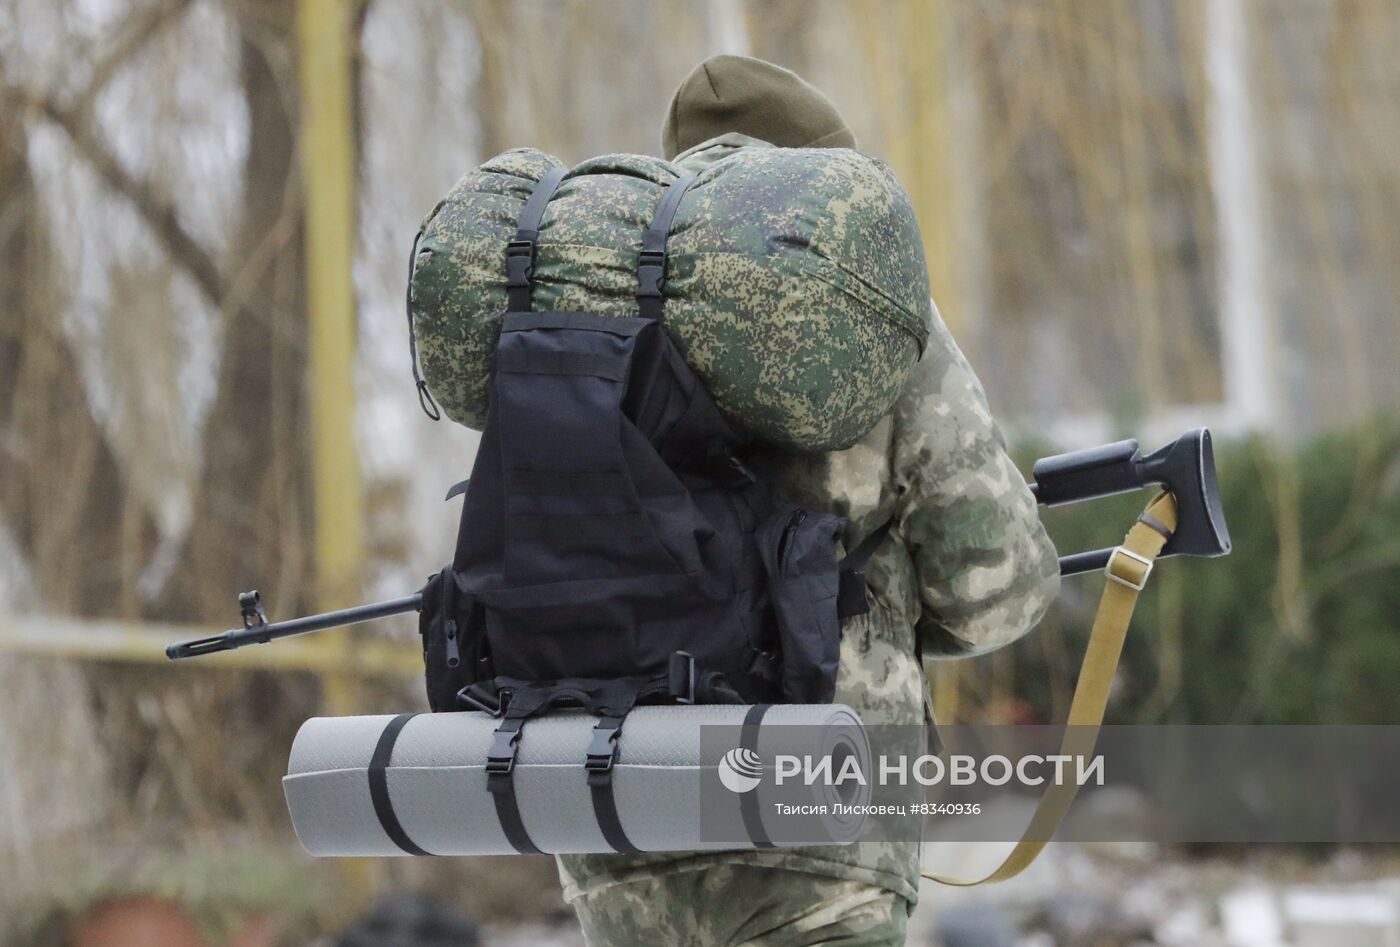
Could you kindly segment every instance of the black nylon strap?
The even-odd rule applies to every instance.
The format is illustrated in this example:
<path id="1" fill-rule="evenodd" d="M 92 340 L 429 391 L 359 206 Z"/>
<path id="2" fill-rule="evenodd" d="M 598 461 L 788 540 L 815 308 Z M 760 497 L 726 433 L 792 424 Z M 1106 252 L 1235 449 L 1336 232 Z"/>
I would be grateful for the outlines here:
<path id="1" fill-rule="evenodd" d="M 377 818 L 385 832 L 398 848 L 410 855 L 423 856 L 431 854 L 415 844 L 407 835 L 394 812 L 387 785 L 387 769 L 390 764 L 394 745 L 402 729 L 416 714 L 406 713 L 395 717 L 387 724 L 377 743 L 369 765 L 368 777 L 371 799 Z"/>
<path id="2" fill-rule="evenodd" d="M 640 315 L 646 319 L 657 320 L 661 319 L 664 300 L 663 289 L 665 284 L 666 248 L 673 220 L 683 196 L 696 179 L 696 175 L 686 175 L 670 183 L 656 207 L 648 229 L 643 234 L 642 247 L 637 266 L 638 289 L 637 298 Z"/>
<path id="3" fill-rule="evenodd" d="M 626 357 L 595 353 L 513 350 L 496 352 L 495 366 L 498 373 L 509 373 L 566 376 L 592 376 L 618 382 L 626 377 L 628 365 Z"/>
<path id="4" fill-rule="evenodd" d="M 868 589 L 864 574 L 860 572 L 840 571 L 838 581 L 837 616 L 842 621 L 869 612 Z"/>
<path id="5" fill-rule="evenodd" d="M 492 796 L 499 821 L 509 843 L 519 854 L 542 854 L 541 850 L 534 844 L 524 826 L 513 786 L 513 774 L 516 753 L 521 736 L 525 717 L 505 719 L 495 732 L 495 743 L 487 761 L 487 787 Z"/>
<path id="6" fill-rule="evenodd" d="M 894 518 L 891 517 L 861 541 L 840 563 L 841 571 L 857 572 L 865 566 L 878 548 L 889 534 L 894 524 Z"/>
<path id="7" fill-rule="evenodd" d="M 551 313 L 506 315 L 502 321 L 501 332 L 531 331 L 537 329 L 580 329 L 604 332 L 621 337 L 635 336 L 646 325 L 638 320 L 611 316 L 601 316 L 589 313 L 563 312 Z"/>
<path id="8" fill-rule="evenodd" d="M 869 612 L 866 582 L 862 570 L 878 548 L 888 536 L 895 522 L 892 516 L 860 542 L 840 563 L 839 585 L 837 606 L 838 616 L 842 620 Z"/>
<path id="9" fill-rule="evenodd" d="M 542 854 L 543 852 L 533 843 L 524 827 L 512 787 L 508 787 L 505 791 L 492 791 L 497 815 L 509 843 L 519 854 Z"/>
<path id="10" fill-rule="evenodd" d="M 605 715 L 600 717 L 593 731 L 593 742 L 586 759 L 587 776 L 596 820 L 607 843 L 615 851 L 621 853 L 637 853 L 641 851 L 630 841 L 621 823 L 613 791 L 612 779 L 613 771 L 618 755 L 618 741 L 624 717 Z"/>
<path id="11" fill-rule="evenodd" d="M 527 312 L 531 310 L 531 281 L 539 229 L 546 207 L 568 170 L 560 165 L 551 169 L 540 178 L 525 204 L 517 221 L 516 237 L 507 245 L 506 258 L 508 312 Z"/>
<path id="12" fill-rule="evenodd" d="M 740 810 L 745 829 L 756 848 L 767 849 L 776 847 L 769 837 L 763 825 L 757 792 L 745 792 L 740 797 Z M 748 709 L 741 727 L 740 747 L 756 752 L 760 724 L 771 705 L 767 704 L 755 704 Z"/>

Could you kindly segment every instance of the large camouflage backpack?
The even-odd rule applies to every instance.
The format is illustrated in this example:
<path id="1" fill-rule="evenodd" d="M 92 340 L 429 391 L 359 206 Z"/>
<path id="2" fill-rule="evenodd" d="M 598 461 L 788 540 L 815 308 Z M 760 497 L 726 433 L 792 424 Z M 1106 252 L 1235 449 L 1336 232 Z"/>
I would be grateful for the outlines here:
<path id="1" fill-rule="evenodd" d="M 889 410 L 925 344 L 932 317 L 926 271 L 916 224 L 907 196 L 883 163 L 850 150 L 748 146 L 705 169 L 687 192 L 672 227 L 667 271 L 654 287 L 666 298 L 666 329 L 731 425 L 774 446 L 804 451 L 833 450 L 853 445 Z M 501 250 L 510 240 L 523 205 L 540 178 L 560 162 L 536 149 L 506 151 L 465 175 L 427 217 L 414 255 L 410 286 L 410 319 L 427 388 L 451 418 L 477 430 L 485 424 L 491 364 L 507 304 Z M 654 157 L 611 155 L 588 160 L 568 172 L 542 220 L 532 269 L 539 309 L 625 316 L 633 314 L 642 234 L 664 188 L 681 174 L 677 166 Z"/>
<path id="2" fill-rule="evenodd" d="M 845 520 L 829 513 L 806 511 L 779 496 L 744 464 L 746 439 L 731 428 L 666 331 L 660 283 L 668 268 L 667 237 L 693 177 L 681 177 L 664 190 L 642 238 L 643 250 L 632 267 L 633 313 L 618 317 L 539 306 L 532 268 L 541 221 L 566 169 L 544 172 L 495 258 L 508 299 L 495 349 L 484 432 L 465 493 L 454 559 L 423 588 L 420 615 L 430 707 L 436 711 L 475 708 L 501 717 L 487 763 L 488 783 L 505 836 L 519 852 L 538 851 L 522 824 L 511 774 L 527 721 L 561 707 L 578 708 L 599 718 L 584 763 L 600 828 L 616 851 L 635 851 L 622 830 L 611 791 L 611 772 L 624 719 L 635 705 L 647 703 L 731 703 L 756 705 L 830 702 L 835 691 L 842 620 L 868 608 L 860 568 L 884 536 L 880 530 L 839 562 L 836 553 Z"/>

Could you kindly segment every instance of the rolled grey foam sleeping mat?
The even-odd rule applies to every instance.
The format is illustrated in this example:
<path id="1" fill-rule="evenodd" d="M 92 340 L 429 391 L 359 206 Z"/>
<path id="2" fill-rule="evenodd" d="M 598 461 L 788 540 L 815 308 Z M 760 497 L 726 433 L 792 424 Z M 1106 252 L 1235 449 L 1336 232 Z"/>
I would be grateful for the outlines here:
<path id="1" fill-rule="evenodd" d="M 849 843 L 857 838 L 865 820 L 858 809 L 870 800 L 868 785 L 793 778 L 775 780 L 775 760 L 855 757 L 860 773 L 870 773 L 870 746 L 860 718 L 845 705 L 780 705 L 752 706 L 722 705 L 637 707 L 624 719 L 609 788 L 625 841 L 640 851 L 684 851 Z M 516 853 L 488 784 L 486 761 L 500 719 L 478 712 L 312 719 L 302 725 L 292 746 L 284 788 L 295 831 L 305 849 L 314 856 L 475 855 Z M 509 782 L 521 825 L 536 849 L 552 853 L 605 853 L 620 850 L 600 826 L 597 795 L 584 764 L 599 718 L 579 712 L 560 712 L 526 722 Z M 720 760 L 739 765 L 744 793 L 727 788 Z M 782 818 L 776 800 L 819 814 L 796 820 Z"/>

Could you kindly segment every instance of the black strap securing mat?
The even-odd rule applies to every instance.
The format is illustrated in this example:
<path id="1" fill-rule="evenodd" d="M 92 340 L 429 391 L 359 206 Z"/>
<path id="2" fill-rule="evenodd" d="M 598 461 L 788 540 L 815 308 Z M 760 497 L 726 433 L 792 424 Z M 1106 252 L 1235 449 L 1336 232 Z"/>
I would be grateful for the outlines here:
<path id="1" fill-rule="evenodd" d="M 391 762 L 393 748 L 402 729 L 416 714 L 406 713 L 394 717 L 384 729 L 375 747 L 368 770 L 368 779 L 372 803 L 377 817 L 385 832 L 398 848 L 410 855 L 426 856 L 431 854 L 414 843 L 405 832 L 394 811 L 388 790 L 387 770 Z"/>
<path id="2" fill-rule="evenodd" d="M 538 182 L 522 210 L 517 222 L 517 232 L 514 239 L 507 245 L 506 258 L 508 312 L 527 312 L 531 310 L 531 281 L 540 226 L 546 206 L 569 169 L 559 166 L 545 173 Z"/>
<path id="3" fill-rule="evenodd" d="M 628 838 L 622 826 L 613 791 L 612 778 L 619 751 L 618 742 L 624 717 L 607 715 L 600 717 L 592 732 L 592 744 L 588 751 L 585 764 L 595 816 L 606 841 L 613 850 L 620 853 L 637 853 L 641 851 Z"/>
<path id="4" fill-rule="evenodd" d="M 643 235 L 642 248 L 637 263 L 638 291 L 636 296 L 641 317 L 653 320 L 661 319 L 664 300 L 663 290 L 665 283 L 666 249 L 671 227 L 682 197 L 696 179 L 696 175 L 686 175 L 672 182 L 657 205 L 651 223 Z"/>
<path id="5" fill-rule="evenodd" d="M 769 837 L 763 824 L 757 792 L 749 792 L 740 795 L 740 812 L 746 831 L 756 848 L 767 849 L 776 847 Z M 746 713 L 740 732 L 740 747 L 756 752 L 760 724 L 771 705 L 767 704 L 754 704 Z"/>
<path id="6" fill-rule="evenodd" d="M 486 767 L 488 792 L 492 795 L 498 818 L 509 843 L 519 854 L 542 854 L 541 850 L 534 844 L 524 826 L 513 784 L 513 772 L 525 718 L 506 718 L 494 733 L 494 743 L 488 755 Z"/>

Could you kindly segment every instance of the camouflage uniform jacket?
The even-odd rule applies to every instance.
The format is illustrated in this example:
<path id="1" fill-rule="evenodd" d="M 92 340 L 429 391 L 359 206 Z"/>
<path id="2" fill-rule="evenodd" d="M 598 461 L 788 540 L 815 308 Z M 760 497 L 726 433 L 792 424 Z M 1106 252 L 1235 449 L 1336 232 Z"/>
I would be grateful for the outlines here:
<path id="1" fill-rule="evenodd" d="M 854 708 L 867 724 L 919 724 L 930 719 L 920 659 L 974 655 L 1006 645 L 1033 627 L 1058 589 L 1057 555 L 1041 524 L 1032 495 L 1008 455 L 978 379 L 936 313 L 927 348 L 892 412 L 851 448 L 831 454 L 769 454 L 755 461 L 790 497 L 813 509 L 832 511 L 848 518 L 847 549 L 893 516 L 895 527 L 866 569 L 873 604 L 870 613 L 844 622 L 836 700 Z M 730 863 L 758 864 L 873 884 L 915 902 L 920 868 L 917 842 L 859 843 L 851 846 L 719 853 L 561 856 L 558 862 L 567 900 L 633 879 Z M 693 173 L 740 147 L 765 144 L 736 133 L 709 140 L 678 156 L 675 163 Z"/>

